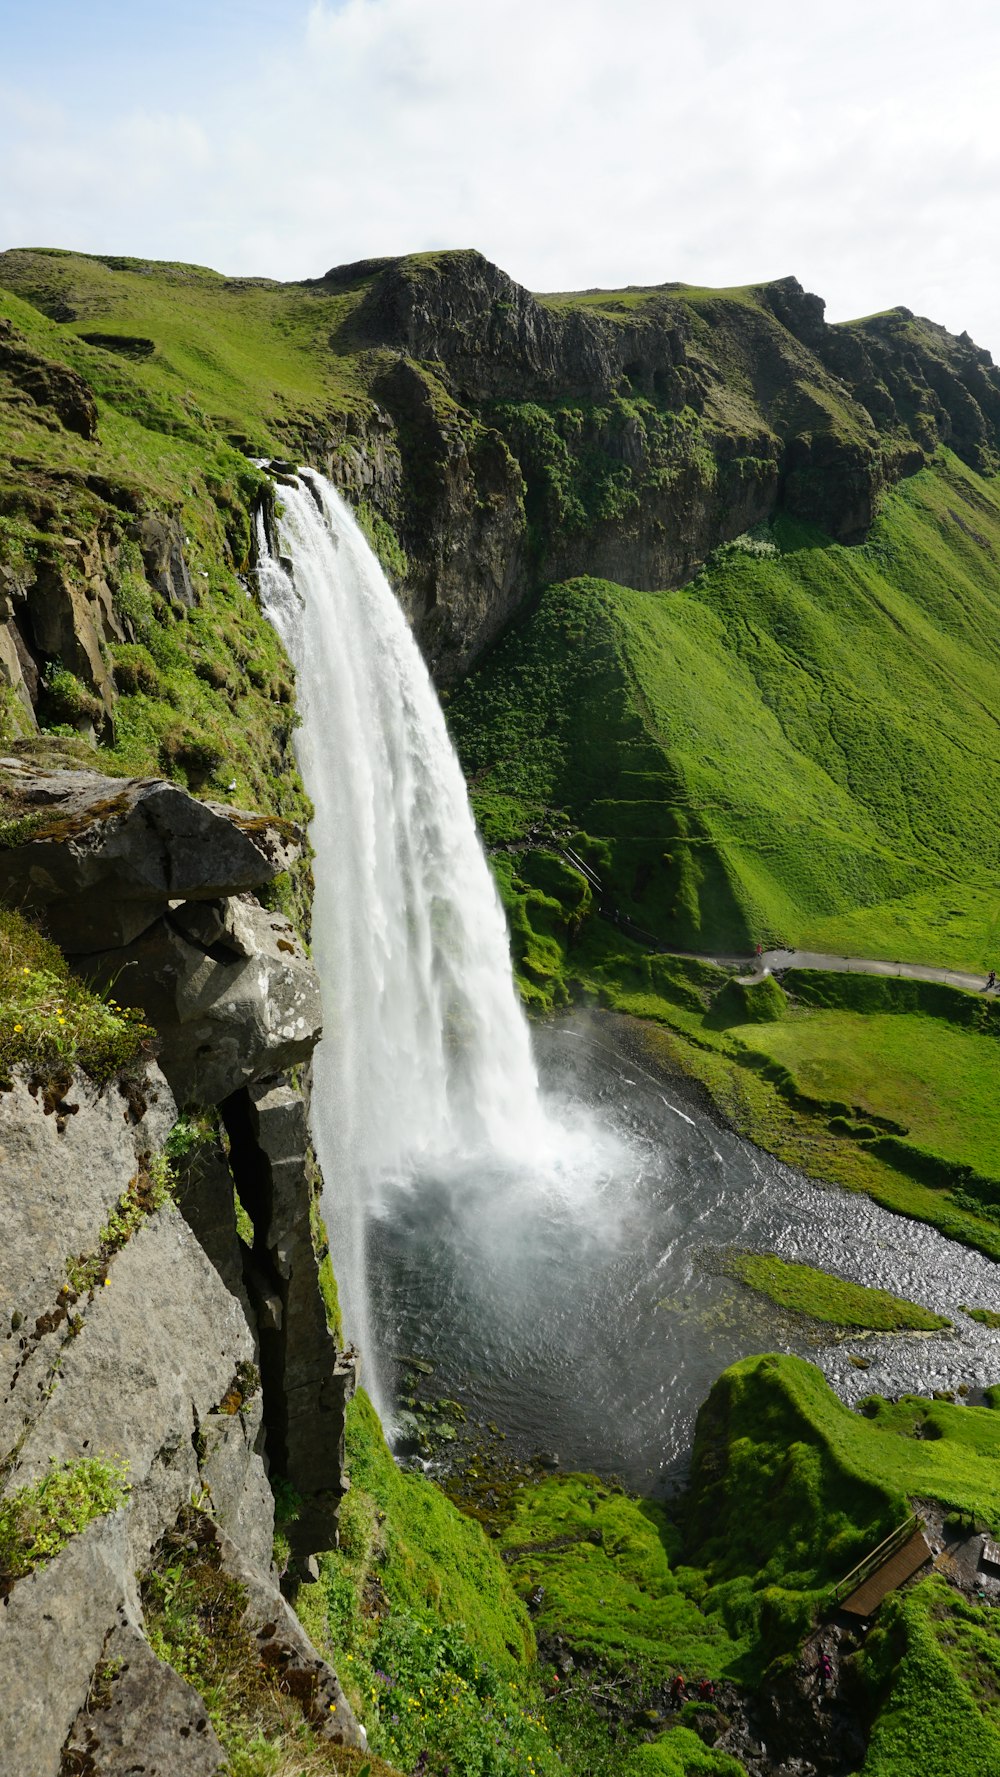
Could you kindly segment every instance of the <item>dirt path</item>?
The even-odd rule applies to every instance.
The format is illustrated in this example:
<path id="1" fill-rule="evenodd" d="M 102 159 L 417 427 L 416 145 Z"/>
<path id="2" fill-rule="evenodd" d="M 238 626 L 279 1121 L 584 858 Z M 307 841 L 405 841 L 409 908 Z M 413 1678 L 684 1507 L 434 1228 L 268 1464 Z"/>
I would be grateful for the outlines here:
<path id="1" fill-rule="evenodd" d="M 786 948 L 768 949 L 760 957 L 676 950 L 646 931 L 621 912 L 607 896 L 600 878 L 587 863 L 569 848 L 556 846 L 559 855 L 585 876 L 597 893 L 599 914 L 646 947 L 660 952 L 744 970 L 737 978 L 744 984 L 752 984 L 791 967 L 902 978 L 940 983 L 969 991 L 987 992 L 986 975 L 899 961 L 881 960 Z"/>
<path id="2" fill-rule="evenodd" d="M 794 968 L 814 969 L 838 972 L 850 972 L 941 983 L 970 991 L 985 991 L 987 978 L 981 973 L 974 974 L 899 961 L 877 960 L 801 950 L 776 949 L 767 951 L 759 958 L 709 958 L 723 964 L 748 965 L 749 972 L 739 978 L 746 983 L 760 981 L 767 974 Z"/>

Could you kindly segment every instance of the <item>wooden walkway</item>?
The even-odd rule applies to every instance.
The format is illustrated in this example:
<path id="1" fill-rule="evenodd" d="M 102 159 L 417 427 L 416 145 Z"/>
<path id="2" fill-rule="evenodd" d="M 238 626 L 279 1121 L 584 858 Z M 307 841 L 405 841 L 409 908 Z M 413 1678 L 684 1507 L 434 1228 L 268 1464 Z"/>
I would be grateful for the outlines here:
<path id="1" fill-rule="evenodd" d="M 932 1558 L 932 1551 L 921 1529 L 916 1529 L 902 1545 L 893 1552 L 852 1592 L 840 1603 L 839 1610 L 863 1619 L 872 1616 L 885 1596 L 909 1579 Z"/>

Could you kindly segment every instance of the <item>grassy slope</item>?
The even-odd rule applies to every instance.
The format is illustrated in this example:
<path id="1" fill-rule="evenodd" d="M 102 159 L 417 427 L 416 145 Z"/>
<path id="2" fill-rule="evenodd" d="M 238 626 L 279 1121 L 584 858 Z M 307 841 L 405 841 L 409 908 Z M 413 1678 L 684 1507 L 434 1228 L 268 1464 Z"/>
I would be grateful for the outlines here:
<path id="1" fill-rule="evenodd" d="M 945 1163 L 969 1166 L 992 1180 L 1000 1178 L 1000 1135 L 996 1127 L 995 1106 L 1000 1083 L 1000 1047 L 994 1034 L 979 1034 L 927 1015 L 802 1008 L 778 1023 L 735 1028 L 729 1033 L 790 1070 L 803 1095 L 819 1100 L 844 1099 L 864 1117 L 870 1114 L 902 1124 L 916 1147 L 939 1156 Z"/>
<path id="2" fill-rule="evenodd" d="M 624 913 L 680 948 L 747 949 L 757 938 L 975 967 L 990 965 L 1000 917 L 1000 896 L 993 885 L 999 850 L 991 814 L 1000 788 L 1000 752 L 993 690 L 1000 654 L 996 617 L 1000 588 L 1000 499 L 992 486 L 946 455 L 892 493 L 867 545 L 847 550 L 784 520 L 763 548 L 726 548 L 689 586 L 672 593 L 639 593 L 602 582 L 576 581 L 543 593 L 538 611 L 451 700 L 451 726 L 487 815 L 491 795 L 513 798 L 524 811 L 563 808 Z"/>
<path id="3" fill-rule="evenodd" d="M 1000 1527 L 1000 1418 L 995 1411 L 906 1396 L 892 1405 L 873 1397 L 858 1414 L 843 1406 L 814 1367 L 796 1358 L 758 1356 L 734 1365 L 718 1380 L 700 1416 L 683 1544 L 660 1508 L 621 1495 L 586 1476 L 552 1477 L 525 1491 L 503 1537 L 518 1585 L 545 1587 L 537 1621 L 544 1632 L 561 1636 L 586 1661 L 663 1680 L 680 1666 L 689 1677 L 708 1673 L 755 1686 L 771 1660 L 789 1658 L 828 1598 L 831 1585 L 908 1516 L 912 1497 L 937 1499 L 948 1509 Z M 980 1777 L 1000 1749 L 1000 1725 L 995 1699 L 1000 1643 L 989 1612 L 965 1601 L 933 1577 L 888 1601 L 860 1657 L 854 1703 L 874 1726 L 864 1777 L 902 1777 L 913 1769 L 914 1748 L 924 1745 L 928 1777 Z M 710 1754 L 676 1729 L 613 1768 L 635 1773 L 739 1770 Z"/>
<path id="4" fill-rule="evenodd" d="M 376 1752 L 408 1772 L 426 1750 L 435 1771 L 449 1767 L 490 1777 L 517 1777 L 534 1768 L 541 1777 L 562 1769 L 539 1716 L 540 1692 L 534 1668 L 535 1644 L 530 1622 L 497 1551 L 479 1525 L 462 1516 L 430 1479 L 397 1470 L 368 1397 L 359 1393 L 348 1409 L 347 1447 L 351 1487 L 342 1507 L 340 1548 L 322 1556 L 320 1581 L 300 1589 L 295 1606 L 315 1643 L 329 1654 Z"/>
<path id="5" fill-rule="evenodd" d="M 750 1606 L 775 1652 L 795 1621 L 803 1628 L 810 1612 L 801 1608 L 906 1516 L 909 1497 L 930 1497 L 997 1527 L 1000 1521 L 997 1457 L 1000 1452 L 1000 1421 L 993 1411 L 905 1397 L 893 1406 L 872 1399 L 865 1418 L 844 1408 L 812 1367 L 793 1357 L 745 1359 L 720 1377 L 699 1419 L 691 1529 L 692 1553 L 716 1583 L 706 1594 L 739 1618 Z M 991 1612 L 959 1597 L 935 1577 L 888 1601 L 857 1663 L 874 1724 L 863 1777 L 906 1777 L 918 1767 L 928 1777 L 981 1777 L 1000 1766 L 1000 1723 L 996 1706 L 1000 1643 Z"/>
<path id="6" fill-rule="evenodd" d="M 290 751 L 293 712 L 291 672 L 274 632 L 236 574 L 247 562 L 250 545 L 247 511 L 261 479 L 204 410 L 181 372 L 151 363 L 136 366 L 76 340 L 24 301 L 0 289 L 0 316 L 10 318 L 37 353 L 78 367 L 98 394 L 99 436 L 89 441 L 52 423 L 44 408 L 0 397 L 0 559 L 17 568 L 49 555 L 68 562 L 71 577 L 78 568 L 68 540 L 100 524 L 119 554 L 111 590 L 136 640 L 110 649 L 121 694 L 100 760 L 85 761 L 111 771 L 171 776 L 218 797 L 234 779 L 233 801 L 303 819 L 307 809 Z M 145 582 L 137 548 L 127 535 L 136 509 L 178 515 L 188 541 L 186 554 L 199 602 L 189 611 L 167 605 Z M 8 743 L 19 730 L 15 709 L 0 709 L 0 734 Z M 186 327 L 183 308 L 174 324 Z"/>
<path id="7" fill-rule="evenodd" d="M 545 1591 L 536 1626 L 547 1634 L 568 1633 L 575 1648 L 603 1661 L 635 1661 L 651 1669 L 663 1683 L 679 1665 L 693 1677 L 718 1677 L 738 1651 L 720 1622 L 704 1615 L 685 1595 L 670 1565 L 680 1540 L 662 1508 L 650 1502 L 634 1500 L 584 1476 L 567 1476 L 545 1481 L 524 1491 L 502 1537 L 519 1590 L 543 1586 Z M 546 1550 L 545 1543 L 564 1538 L 576 1538 L 568 1546 Z"/>
<path id="8" fill-rule="evenodd" d="M 110 399 L 129 382 L 142 390 L 146 403 L 158 397 L 166 410 L 179 403 L 197 428 L 205 418 L 257 455 L 281 451 L 284 426 L 310 420 L 335 408 L 348 411 L 362 391 L 353 357 L 330 350 L 329 340 L 346 322 L 367 284 L 336 287 L 276 284 L 266 280 L 230 279 L 204 267 L 47 251 L 0 256 L 0 283 L 8 281 L 37 308 L 50 313 L 61 303 L 74 311 L 75 319 L 57 323 L 62 355 L 92 381 Z M 131 364 L 81 341 L 90 332 L 149 339 L 156 347 L 154 355 Z"/>

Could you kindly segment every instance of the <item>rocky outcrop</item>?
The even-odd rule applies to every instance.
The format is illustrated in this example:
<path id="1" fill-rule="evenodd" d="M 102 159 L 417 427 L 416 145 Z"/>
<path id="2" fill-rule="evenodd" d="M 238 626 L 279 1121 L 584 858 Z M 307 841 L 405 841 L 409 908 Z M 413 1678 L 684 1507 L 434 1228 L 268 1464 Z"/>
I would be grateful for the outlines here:
<path id="1" fill-rule="evenodd" d="M 112 1777 L 135 1768 L 197 1774 L 220 1771 L 221 1750 L 198 1693 L 152 1653 L 145 1635 L 141 1575 L 196 1501 L 203 1529 L 181 1535 L 211 1542 L 240 1595 L 255 1670 L 268 1670 L 324 1737 L 358 1745 L 362 1737 L 338 1684 L 281 1597 L 272 1563 L 273 1499 L 268 1476 L 282 1475 L 303 1502 L 289 1537 L 296 1562 L 335 1543 L 342 1479 L 344 1412 L 355 1382 L 353 1359 L 339 1353 L 320 1289 L 312 1220 L 315 1170 L 302 1091 L 286 1070 L 307 1060 L 321 1028 L 317 981 L 293 929 L 248 892 L 270 882 L 291 856 L 290 836 L 264 821 L 199 802 L 170 784 L 105 779 L 90 773 L 32 771 L 15 760 L 2 766 L 8 845 L 0 853 L 0 893 L 43 918 L 91 979 L 114 980 L 117 998 L 147 1008 L 162 1028 L 162 1066 L 99 1091 L 81 1077 L 48 1084 L 19 1074 L 0 1098 L 0 1174 L 8 1188 L 0 1282 L 0 1460 L 11 1492 L 92 1456 L 128 1464 L 127 1502 L 93 1521 L 52 1560 L 13 1584 L 0 1609 L 0 1659 L 5 1675 L 5 1751 L 18 1771 Z M 152 1192 L 150 1167 L 176 1117 L 174 1095 L 223 1108 L 225 1124 L 179 1159 L 175 1201 Z M 237 1203 L 253 1231 L 239 1238 Z"/>
<path id="2" fill-rule="evenodd" d="M 178 1777 L 222 1777 L 226 1766 L 225 1753 L 210 1723 L 203 1700 L 189 1683 L 155 1655 L 144 1635 L 127 1618 L 115 1626 L 106 1639 L 84 1703 L 72 1725 L 63 1748 L 60 1777 L 85 1777 L 98 1771 L 102 1777 Z"/>
<path id="3" fill-rule="evenodd" d="M 0 516 L 10 518 L 15 533 L 24 526 L 32 536 L 31 547 L 0 561 L 0 690 L 7 686 L 17 698 L 22 731 L 31 733 L 37 724 L 68 723 L 92 738 L 112 739 L 117 696 L 115 649 L 145 637 L 153 612 L 164 622 L 196 603 L 196 593 L 186 559 L 184 531 L 175 512 L 148 510 L 132 488 L 120 488 L 98 474 L 47 476 L 34 469 L 29 480 L 0 498 Z M 68 700 L 55 676 L 66 672 L 76 680 L 75 696 Z M 66 371 L 85 390 L 87 386 L 75 372 Z M 0 404 L 5 394 L 0 366 Z M 125 669 L 124 689 L 132 688 Z"/>
<path id="4" fill-rule="evenodd" d="M 98 1276 L 86 1263 L 100 1248 L 103 1228 L 174 1119 L 166 1083 L 154 1070 L 138 1089 L 98 1092 L 81 1079 L 73 1083 L 73 1114 L 59 1120 L 44 1097 L 20 1078 L 0 1099 L 0 1171 L 9 1184 L 0 1266 L 4 1375 L 0 1437 L 11 1492 L 40 1478 L 51 1467 L 97 1456 L 127 1463 L 130 1493 L 123 1509 L 95 1520 L 52 1561 L 15 1584 L 0 1611 L 0 1657 L 5 1675 L 5 1750 L 13 1769 L 43 1776 L 59 1769 L 60 1750 L 100 1659 L 108 1630 L 119 1618 L 142 1630 L 135 1581 L 158 1538 L 193 1496 L 208 1499 L 217 1524 L 239 1536 L 244 1559 L 280 1611 L 270 1570 L 273 1505 L 262 1458 L 262 1404 L 259 1387 L 244 1386 L 235 1412 L 229 1400 L 235 1375 L 253 1376 L 256 1343 L 240 1304 L 225 1288 L 180 1213 L 168 1204 L 146 1218 Z M 146 1705 L 156 1715 L 156 1687 Z"/>
<path id="5" fill-rule="evenodd" d="M 1000 376 L 987 353 L 902 309 L 848 326 L 828 326 L 822 301 L 790 277 L 742 292 L 687 291 L 682 285 L 549 297 L 534 296 L 475 251 L 366 262 L 331 270 L 319 286 L 363 293 L 332 343 L 337 351 L 365 353 L 374 408 L 354 411 L 341 432 L 302 432 L 301 449 L 394 528 L 409 563 L 398 587 L 439 681 L 458 676 L 483 653 L 522 602 L 544 584 L 587 572 L 647 590 L 682 584 L 716 547 L 784 510 L 848 544 L 864 540 L 884 491 L 946 443 L 975 468 L 989 472 L 1000 462 Z"/>
<path id="6" fill-rule="evenodd" d="M 141 1006 L 158 1033 L 160 1060 L 180 1103 L 216 1104 L 250 1080 L 274 1074 L 308 1060 L 322 1030 L 322 1013 L 317 978 L 289 921 L 264 909 L 249 895 L 206 902 L 188 902 L 171 909 L 130 944 L 86 956 L 87 975 L 126 1003 Z"/>
<path id="7" fill-rule="evenodd" d="M 289 1534 L 293 1555 L 301 1557 L 334 1541 L 340 1499 L 347 1483 L 339 1471 L 330 1469 L 331 1452 L 337 1449 L 346 1406 L 355 1386 L 355 1359 L 338 1354 L 326 1318 L 310 1216 L 310 1181 L 313 1165 L 304 1097 L 284 1080 L 261 1082 L 227 1100 L 222 1108 L 242 1202 L 254 1225 L 254 1246 L 245 1277 L 260 1330 L 260 1360 L 268 1409 L 268 1442 L 278 1469 L 290 1480 L 303 1504 Z"/>
<path id="8" fill-rule="evenodd" d="M 6 842 L 0 849 L 0 900 L 43 918 L 50 934 L 68 954 L 76 956 L 124 946 L 150 928 L 171 903 L 213 901 L 270 883 L 299 853 L 294 835 L 280 824 L 194 798 L 167 781 L 115 779 L 88 772 L 38 770 L 13 759 L 0 759 L 0 787 L 7 819 Z M 208 914 L 202 931 L 215 931 L 214 917 L 222 937 L 222 917 Z M 253 945 L 249 932 L 237 944 L 241 943 Z"/>

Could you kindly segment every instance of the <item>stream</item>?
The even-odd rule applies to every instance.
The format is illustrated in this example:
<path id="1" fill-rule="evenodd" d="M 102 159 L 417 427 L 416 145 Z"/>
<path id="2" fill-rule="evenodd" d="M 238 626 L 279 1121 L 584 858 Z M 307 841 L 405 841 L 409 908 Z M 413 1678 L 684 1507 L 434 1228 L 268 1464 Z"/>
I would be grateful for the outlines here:
<path id="1" fill-rule="evenodd" d="M 543 1451 L 563 1467 L 613 1475 L 642 1493 L 671 1491 L 686 1475 L 697 1409 L 720 1371 L 744 1355 L 768 1350 L 796 1353 L 818 1364 L 843 1400 L 854 1404 L 866 1395 L 978 1388 L 1000 1376 L 1000 1334 L 962 1314 L 960 1303 L 1000 1310 L 1000 1267 L 924 1225 L 883 1209 L 865 1196 L 811 1181 L 712 1121 L 683 1081 L 659 1082 L 637 1064 L 613 1015 L 562 1018 L 533 1031 L 546 1103 L 578 1141 L 587 1127 L 613 1131 L 620 1144 L 590 1169 L 456 1167 L 384 1181 L 369 1232 L 369 1271 L 385 1352 L 433 1365 L 432 1394 L 458 1399 L 473 1420 L 495 1423 L 515 1459 Z M 901 1295 L 954 1320 L 954 1330 L 935 1334 L 849 1334 L 789 1314 L 726 1275 L 725 1259 L 732 1250 L 771 1251 Z M 413 1378 L 408 1364 L 383 1362 L 383 1389 L 397 1401 Z"/>

